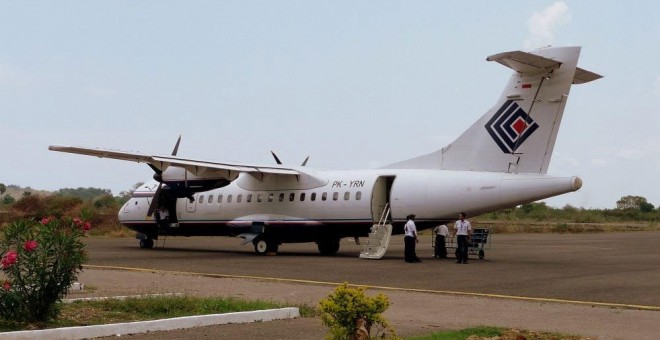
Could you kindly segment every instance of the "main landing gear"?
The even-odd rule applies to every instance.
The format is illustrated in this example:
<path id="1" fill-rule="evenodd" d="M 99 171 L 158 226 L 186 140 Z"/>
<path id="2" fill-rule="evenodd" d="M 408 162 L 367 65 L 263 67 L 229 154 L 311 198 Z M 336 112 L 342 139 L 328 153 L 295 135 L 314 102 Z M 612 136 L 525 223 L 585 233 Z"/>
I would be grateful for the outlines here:
<path id="1" fill-rule="evenodd" d="M 146 249 L 150 249 L 154 247 L 154 240 L 151 238 L 140 239 L 139 244 L 140 248 Z"/>
<path id="2" fill-rule="evenodd" d="M 340 238 L 336 238 L 332 237 L 334 238 L 326 238 L 318 240 L 317 243 L 318 249 L 321 255 L 329 256 L 330 255 L 335 255 L 338 251 L 340 247 Z"/>
<path id="3" fill-rule="evenodd" d="M 277 253 L 279 244 L 274 240 L 261 236 L 259 236 L 253 241 L 255 253 L 259 255 L 265 255 L 269 253 Z"/>

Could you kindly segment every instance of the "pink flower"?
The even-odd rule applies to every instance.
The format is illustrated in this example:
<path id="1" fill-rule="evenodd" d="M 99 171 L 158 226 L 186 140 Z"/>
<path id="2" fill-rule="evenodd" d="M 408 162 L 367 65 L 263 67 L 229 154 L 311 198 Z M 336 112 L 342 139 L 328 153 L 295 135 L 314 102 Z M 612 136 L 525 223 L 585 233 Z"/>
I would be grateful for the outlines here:
<path id="1" fill-rule="evenodd" d="M 9 268 L 10 267 L 17 262 L 18 255 L 16 251 L 10 250 L 5 255 L 0 262 L 1 262 L 3 269 Z"/>
<path id="2" fill-rule="evenodd" d="M 55 220 L 55 217 L 51 216 L 46 217 L 42 218 L 41 222 L 43 225 L 47 225 L 48 224 L 52 221 Z"/>
<path id="3" fill-rule="evenodd" d="M 32 240 L 27 240 L 24 246 L 24 249 L 29 252 L 30 251 L 32 251 L 38 247 L 38 243 L 36 241 Z"/>
<path id="4" fill-rule="evenodd" d="M 83 227 L 82 226 L 83 231 L 87 231 L 91 229 L 91 223 L 89 222 L 84 222 Z"/>
<path id="5" fill-rule="evenodd" d="M 74 218 L 73 221 L 74 224 L 79 227 L 83 224 L 82 220 L 79 218 Z"/>
<path id="6" fill-rule="evenodd" d="M 6 291 L 9 291 L 11 288 L 11 283 L 9 281 L 5 281 L 3 285 L 3 289 Z"/>

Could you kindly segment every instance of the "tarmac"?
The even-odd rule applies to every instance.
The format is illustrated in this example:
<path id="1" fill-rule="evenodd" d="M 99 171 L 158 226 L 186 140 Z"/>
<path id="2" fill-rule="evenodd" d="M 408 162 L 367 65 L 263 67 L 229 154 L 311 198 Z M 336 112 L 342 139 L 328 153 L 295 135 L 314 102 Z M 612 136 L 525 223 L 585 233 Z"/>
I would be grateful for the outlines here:
<path id="1" fill-rule="evenodd" d="M 181 293 L 203 296 L 227 296 L 271 300 L 291 304 L 306 304 L 314 306 L 338 284 L 344 282 L 369 286 L 368 294 L 385 293 L 392 303 L 385 315 L 400 336 L 423 335 L 434 331 L 484 325 L 572 334 L 601 339 L 657 339 L 660 332 L 660 267 L 656 264 L 660 256 L 660 232 L 632 232 L 626 233 L 574 234 L 528 234 L 494 235 L 485 260 L 472 259 L 468 265 L 455 264 L 453 259 L 433 259 L 430 238 L 419 243 L 418 254 L 425 262 L 410 265 L 403 261 L 402 242 L 396 236 L 383 260 L 358 260 L 360 247 L 345 239 L 337 256 L 327 257 L 318 255 L 314 244 L 282 244 L 278 256 L 256 256 L 249 245 L 241 246 L 239 240 L 228 238 L 181 238 L 161 240 L 155 250 L 138 249 L 136 240 L 91 238 L 86 239 L 90 260 L 80 278 L 81 282 L 92 288 L 91 292 L 70 296 L 75 297 L 164 293 Z M 239 325 L 210 326 L 162 333 L 158 332 L 134 336 L 141 339 L 225 338 L 238 339 L 261 337 L 271 339 L 321 339 L 327 330 L 317 317 Z"/>

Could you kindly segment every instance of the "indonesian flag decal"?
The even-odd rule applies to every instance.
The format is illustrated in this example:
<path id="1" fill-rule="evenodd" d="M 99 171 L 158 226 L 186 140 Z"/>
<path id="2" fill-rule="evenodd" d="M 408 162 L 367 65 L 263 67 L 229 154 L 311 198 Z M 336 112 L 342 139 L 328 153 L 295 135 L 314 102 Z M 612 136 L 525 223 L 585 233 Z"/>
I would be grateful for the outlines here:
<path id="1" fill-rule="evenodd" d="M 485 126 L 486 129 L 496 143 L 504 153 L 514 153 L 518 147 L 522 145 L 525 141 L 539 126 L 515 101 L 507 100 L 498 110 L 493 117 L 489 120 Z"/>

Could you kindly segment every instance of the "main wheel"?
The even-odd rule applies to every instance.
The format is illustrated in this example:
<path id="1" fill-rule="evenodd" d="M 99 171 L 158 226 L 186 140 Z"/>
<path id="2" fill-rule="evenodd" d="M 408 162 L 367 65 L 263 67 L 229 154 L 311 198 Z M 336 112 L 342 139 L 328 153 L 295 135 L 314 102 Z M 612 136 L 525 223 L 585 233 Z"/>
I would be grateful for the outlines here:
<path id="1" fill-rule="evenodd" d="M 150 238 L 146 238 L 148 239 L 141 239 L 139 243 L 140 248 L 149 249 L 153 248 L 154 246 L 154 240 Z"/>
<path id="2" fill-rule="evenodd" d="M 479 250 L 479 251 L 478 255 L 479 259 L 483 259 L 485 258 L 485 254 L 484 250 Z"/>
<path id="3" fill-rule="evenodd" d="M 260 237 L 254 242 L 254 246 L 255 252 L 259 255 L 265 255 L 268 253 L 276 253 L 278 250 L 278 244 L 272 240 L 268 240 L 262 237 Z"/>
<path id="4" fill-rule="evenodd" d="M 338 238 L 330 238 L 328 239 L 322 239 L 318 241 L 317 242 L 319 252 L 323 255 L 335 255 L 338 251 L 340 247 L 340 239 Z"/>

